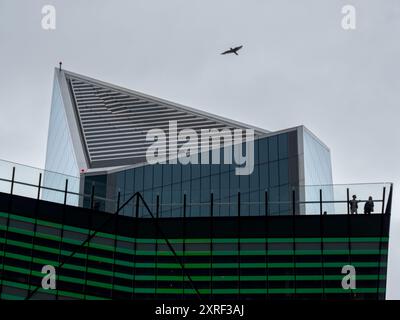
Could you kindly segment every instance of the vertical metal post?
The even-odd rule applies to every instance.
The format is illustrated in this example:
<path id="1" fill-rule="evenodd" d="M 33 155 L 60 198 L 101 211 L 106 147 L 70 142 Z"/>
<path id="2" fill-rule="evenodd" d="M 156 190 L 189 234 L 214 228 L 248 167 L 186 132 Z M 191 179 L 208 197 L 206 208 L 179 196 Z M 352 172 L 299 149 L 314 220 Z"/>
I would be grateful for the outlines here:
<path id="1" fill-rule="evenodd" d="M 68 180 L 67 178 L 65 184 L 64 199 L 64 204 L 65 206 L 67 202 L 68 186 Z"/>
<path id="2" fill-rule="evenodd" d="M 383 187 L 383 191 L 382 202 L 382 212 L 380 213 L 384 214 L 385 210 L 384 209 L 385 205 L 386 191 L 386 187 Z"/>
<path id="3" fill-rule="evenodd" d="M 210 196 L 210 262 L 211 264 L 209 274 L 210 272 L 210 279 L 211 277 L 210 285 L 210 289 L 211 295 L 210 293 L 211 299 L 213 296 L 213 287 L 214 289 L 213 280 L 213 254 L 213 246 L 214 228 L 213 224 L 214 208 L 214 200 L 213 193 L 211 193 Z"/>
<path id="4" fill-rule="evenodd" d="M 160 202 L 160 198 L 158 194 L 157 193 L 156 200 L 156 218 L 159 218 L 159 212 Z"/>
<path id="5" fill-rule="evenodd" d="M 349 188 L 347 188 L 347 206 L 346 204 L 347 208 L 347 214 L 350 214 L 349 202 L 350 200 Z"/>
<path id="6" fill-rule="evenodd" d="M 393 184 L 391 184 L 390 187 L 389 191 L 388 198 L 385 211 L 384 213 L 387 214 L 391 214 L 392 197 L 393 193 Z"/>
<path id="7" fill-rule="evenodd" d="M 296 290 L 297 286 L 297 282 L 296 273 L 297 272 L 296 265 L 296 235 L 295 237 L 296 231 L 296 226 L 295 207 L 296 195 L 295 188 L 293 188 L 292 191 L 292 234 L 293 258 L 293 265 L 294 285 L 294 294 L 292 295 L 292 299 L 296 298 L 297 291 Z"/>
<path id="8" fill-rule="evenodd" d="M 15 177 L 15 167 L 13 167 L 12 172 L 11 184 L 10 193 L 12 196 L 13 192 Z"/>
<path id="9" fill-rule="evenodd" d="M 139 202 L 140 198 L 138 193 L 136 194 L 136 198 L 135 213 L 135 217 L 138 218 L 139 216 Z"/>
<path id="10" fill-rule="evenodd" d="M 182 262 L 183 266 L 185 266 L 186 260 L 186 204 L 187 200 L 186 197 L 186 193 L 184 193 L 183 198 L 183 234 L 182 249 L 183 253 L 182 258 Z M 186 284 L 185 274 L 182 270 L 182 280 L 183 278 L 182 285 L 182 289 L 183 297 L 185 296 L 185 292 Z"/>
<path id="11" fill-rule="evenodd" d="M 292 214 L 295 215 L 295 210 L 296 212 L 295 208 L 296 204 L 295 198 L 296 199 L 295 189 L 293 189 L 292 192 Z"/>
<path id="12" fill-rule="evenodd" d="M 322 194 L 322 189 L 320 189 L 319 192 L 319 199 L 320 211 L 320 215 L 324 214 L 323 213 L 323 209 Z"/>
<path id="13" fill-rule="evenodd" d="M 136 219 L 139 218 L 139 195 L 137 192 L 136 196 L 135 209 L 135 217 Z M 137 222 L 136 223 L 137 225 Z"/>
<path id="14" fill-rule="evenodd" d="M 268 300 L 269 296 L 269 282 L 268 284 L 269 278 L 269 269 L 268 264 L 269 260 L 268 255 L 268 239 L 269 241 L 268 232 L 268 193 L 265 189 L 265 218 L 264 216 L 265 222 L 264 226 L 265 230 L 265 271 L 266 277 L 265 281 L 266 293 L 266 297 Z"/>
<path id="15" fill-rule="evenodd" d="M 241 241 L 240 243 L 241 237 L 241 223 L 240 219 L 241 211 L 241 207 L 240 192 L 238 192 L 238 219 L 237 221 L 238 225 L 237 248 L 238 272 L 238 294 L 237 298 L 240 299 L 241 289 Z"/>
<path id="16" fill-rule="evenodd" d="M 119 190 L 118 192 L 117 199 L 117 207 L 116 211 L 119 212 L 120 204 L 120 198 L 121 194 Z"/>
<path id="17" fill-rule="evenodd" d="M 94 197 L 95 185 L 93 182 L 91 192 L 91 201 L 90 206 L 93 211 L 94 207 Z"/>
<path id="18" fill-rule="evenodd" d="M 325 231 L 324 224 L 326 219 L 321 215 L 320 216 L 320 238 L 321 262 L 322 285 L 322 296 L 325 301 L 326 297 L 325 290 L 326 285 L 325 280 L 325 266 L 324 261 L 325 263 L 324 252 L 324 244 L 323 240 L 324 236 L 324 229 Z M 322 191 L 320 188 L 320 199 L 322 199 Z"/>
<path id="19" fill-rule="evenodd" d="M 114 299 L 114 293 L 115 289 L 114 285 L 115 279 L 115 268 L 116 260 L 117 240 L 117 236 L 119 228 L 119 206 L 120 196 L 120 192 L 118 192 L 117 206 L 117 210 L 115 211 L 114 222 L 114 235 L 113 248 L 112 257 L 113 261 L 112 266 L 112 270 L 111 289 L 111 299 Z"/>
<path id="20" fill-rule="evenodd" d="M 132 283 L 132 287 L 136 289 L 136 271 L 137 263 L 136 265 L 137 259 L 137 240 L 139 227 L 138 226 L 138 219 L 139 197 L 138 193 L 135 194 L 136 199 L 135 214 L 135 218 L 133 232 L 133 236 L 135 240 L 134 243 L 134 251 L 135 253 L 133 266 L 132 271 L 133 276 Z M 135 299 L 136 293 L 134 289 L 132 292 L 132 298 Z"/>
<path id="21" fill-rule="evenodd" d="M 159 257 L 158 253 L 159 249 L 158 242 L 159 244 L 158 236 L 159 238 L 159 232 L 157 227 L 156 230 L 156 248 L 155 267 L 155 273 L 156 277 L 155 282 L 155 289 L 156 287 L 155 293 L 155 297 L 157 297 L 157 293 L 159 285 L 158 274 L 159 276 L 159 269 L 158 271 L 159 265 Z M 159 210 L 160 198 L 158 194 L 156 196 L 156 226 L 158 226 L 159 212 Z"/>
<path id="22" fill-rule="evenodd" d="M 383 208 L 382 209 L 382 214 L 380 218 L 380 230 L 379 245 L 378 264 L 378 271 L 377 284 L 376 299 L 379 300 L 380 279 L 381 273 L 382 249 L 382 242 L 384 223 Z M 385 194 L 385 187 L 383 191 Z"/>
<path id="23" fill-rule="evenodd" d="M 41 199 L 40 198 L 41 184 L 42 177 L 42 173 L 39 173 L 39 177 L 38 188 L 37 200 Z"/>

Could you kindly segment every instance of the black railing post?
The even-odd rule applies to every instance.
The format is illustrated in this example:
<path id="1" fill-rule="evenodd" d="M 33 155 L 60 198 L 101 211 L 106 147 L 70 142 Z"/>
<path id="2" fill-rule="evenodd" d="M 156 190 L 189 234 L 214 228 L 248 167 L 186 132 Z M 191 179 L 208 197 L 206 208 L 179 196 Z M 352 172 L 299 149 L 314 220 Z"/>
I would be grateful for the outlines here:
<path id="1" fill-rule="evenodd" d="M 12 172 L 11 184 L 10 193 L 12 196 L 14 187 L 15 175 L 15 167 L 13 167 Z"/>
<path id="2" fill-rule="evenodd" d="M 350 210 L 349 206 L 350 198 L 349 188 L 347 188 L 347 205 L 346 203 L 347 210 L 347 214 L 350 214 Z"/>
<path id="3" fill-rule="evenodd" d="M 269 215 L 268 214 L 268 191 L 265 191 L 265 216 Z"/>
<path id="4" fill-rule="evenodd" d="M 68 186 L 68 180 L 67 178 L 65 184 L 64 199 L 64 204 L 65 206 L 67 202 Z"/>
<path id="5" fill-rule="evenodd" d="M 41 199 L 40 198 L 41 184 L 42 180 L 41 182 L 42 178 L 42 173 L 39 173 L 39 177 L 38 188 L 37 200 Z"/>
<path id="6" fill-rule="evenodd" d="M 134 250 L 135 254 L 133 270 L 133 278 L 132 280 L 133 284 L 133 288 L 136 288 L 136 275 L 137 261 L 136 257 L 137 249 L 137 241 L 139 228 L 138 223 L 139 202 L 139 194 L 136 192 L 134 195 L 135 198 L 136 196 L 135 209 L 135 220 L 134 227 L 133 229 L 135 242 L 134 243 Z M 134 297 L 136 296 L 136 292 L 137 291 L 133 290 L 132 295 Z"/>
<path id="7" fill-rule="evenodd" d="M 156 230 L 156 245 L 155 243 L 156 249 L 155 268 L 155 289 L 156 287 L 155 293 L 155 297 L 157 297 L 157 293 L 159 286 L 159 254 L 158 256 L 159 248 L 159 232 L 157 227 Z M 158 225 L 159 217 L 159 194 L 157 194 L 156 197 L 156 226 Z"/>
<path id="8" fill-rule="evenodd" d="M 114 299 L 114 295 L 115 287 L 114 288 L 115 280 L 115 271 L 116 257 L 117 241 L 117 236 L 119 228 L 119 206 L 120 196 L 120 192 L 118 192 L 117 207 L 117 209 L 115 213 L 114 226 L 114 238 L 113 247 L 114 251 L 112 253 L 112 259 L 113 261 L 111 269 L 112 270 L 111 289 L 111 297 L 112 301 Z"/>
<path id="9" fill-rule="evenodd" d="M 241 289 L 241 240 L 241 218 L 240 220 L 241 212 L 241 205 L 240 192 L 238 192 L 238 212 L 237 231 L 237 247 L 238 271 L 238 294 L 237 298 L 240 299 Z"/>
<path id="10" fill-rule="evenodd" d="M 390 187 L 388 197 L 387 203 L 386 205 L 385 214 L 391 214 L 392 197 L 393 191 L 393 184 L 391 184 Z"/>
<path id="11" fill-rule="evenodd" d="M 183 232 L 182 251 L 182 265 L 185 266 L 186 260 L 186 201 L 187 203 L 186 193 L 184 193 L 183 198 Z M 183 297 L 185 296 L 186 280 L 185 273 L 183 269 L 182 271 L 182 280 L 183 278 L 182 285 L 182 291 Z"/>
<path id="12" fill-rule="evenodd" d="M 320 189 L 319 192 L 319 199 L 320 211 L 320 215 L 324 214 L 323 213 L 323 209 L 322 194 L 322 189 Z"/>
<path id="13" fill-rule="evenodd" d="M 295 210 L 296 202 L 295 198 L 296 196 L 295 190 L 293 187 L 292 192 L 292 214 L 295 215 L 296 209 Z"/>
<path id="14" fill-rule="evenodd" d="M 135 211 L 135 217 L 138 218 L 139 216 L 139 202 L 140 198 L 138 194 L 136 196 Z"/>
<path id="15" fill-rule="evenodd" d="M 93 211 L 94 208 L 94 195 L 95 189 L 95 185 L 94 183 L 92 184 L 91 195 L 90 206 Z"/>
<path id="16" fill-rule="evenodd" d="M 121 193 L 122 192 L 118 191 L 117 200 L 117 208 L 116 210 L 118 213 L 120 205 L 120 199 Z"/>
<path id="17" fill-rule="evenodd" d="M 211 191 L 210 198 L 210 234 L 209 232 L 210 238 L 210 260 L 211 266 L 209 271 L 211 280 L 210 283 L 210 293 L 211 299 L 213 296 L 213 290 L 214 286 L 213 279 L 213 260 L 214 262 L 213 255 L 213 250 L 214 224 L 213 218 L 214 216 L 214 197 L 212 192 Z"/>
<path id="18" fill-rule="evenodd" d="M 382 202 L 382 209 L 381 213 L 384 214 L 385 203 L 386 193 L 386 187 L 383 187 L 383 191 Z"/>
<path id="19" fill-rule="evenodd" d="M 159 216 L 159 212 L 160 202 L 160 198 L 158 194 L 157 193 L 156 200 L 156 217 L 158 220 Z"/>
<path id="20" fill-rule="evenodd" d="M 296 257 L 296 219 L 295 215 L 296 209 L 295 210 L 296 196 L 296 192 L 294 187 L 292 190 L 292 234 L 293 240 L 292 244 L 293 248 L 293 256 Z M 297 273 L 296 264 L 296 259 L 294 259 L 293 261 L 293 265 L 294 285 L 294 294 L 292 295 L 292 299 L 295 299 L 297 294 L 297 288 L 296 271 Z"/>

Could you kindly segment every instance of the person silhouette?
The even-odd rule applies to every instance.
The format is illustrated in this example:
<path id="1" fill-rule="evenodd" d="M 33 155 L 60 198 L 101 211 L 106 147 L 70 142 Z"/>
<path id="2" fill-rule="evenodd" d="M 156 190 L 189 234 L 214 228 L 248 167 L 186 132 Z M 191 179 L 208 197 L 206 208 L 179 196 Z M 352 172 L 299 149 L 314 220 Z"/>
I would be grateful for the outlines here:
<path id="1" fill-rule="evenodd" d="M 374 203 L 372 197 L 373 196 L 369 196 L 368 201 L 367 200 L 364 206 L 364 214 L 372 214 L 370 213 L 374 211 Z"/>
<path id="2" fill-rule="evenodd" d="M 356 201 L 357 197 L 358 196 L 354 195 L 352 196 L 352 200 L 349 201 L 350 211 L 351 214 L 355 214 L 359 213 L 357 212 L 358 208 L 358 203 L 361 202 L 357 200 Z"/>

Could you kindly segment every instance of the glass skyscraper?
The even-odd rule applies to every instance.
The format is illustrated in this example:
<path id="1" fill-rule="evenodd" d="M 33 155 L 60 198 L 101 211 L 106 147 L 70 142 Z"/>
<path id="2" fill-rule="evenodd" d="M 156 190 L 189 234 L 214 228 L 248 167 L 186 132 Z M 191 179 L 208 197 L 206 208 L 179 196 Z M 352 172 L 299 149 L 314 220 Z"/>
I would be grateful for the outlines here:
<path id="1" fill-rule="evenodd" d="M 55 74 L 46 163 L 47 170 L 80 177 L 80 184 L 73 187 L 81 193 L 90 194 L 93 186 L 96 197 L 105 200 L 95 202 L 100 210 L 113 211 L 118 197 L 122 203 L 135 192 L 140 192 L 149 203 L 155 203 L 158 195 L 161 205 L 160 215 L 164 217 L 175 217 L 180 215 L 177 209 L 185 197 L 190 205 L 187 216 L 203 216 L 207 214 L 202 208 L 203 204 L 210 201 L 211 193 L 216 204 L 214 215 L 220 216 L 233 216 L 240 210 L 242 215 L 283 215 L 292 211 L 290 204 L 294 189 L 297 202 L 296 214 L 306 214 L 307 206 L 300 204 L 315 195 L 317 189 L 301 187 L 305 185 L 323 185 L 328 186 L 332 184 L 330 149 L 304 126 L 272 132 L 210 114 L 174 103 L 122 88 L 80 75 L 56 69 Z M 255 134 L 254 147 L 254 169 L 250 175 L 236 175 L 236 164 L 192 164 L 170 164 L 149 164 L 146 160 L 145 153 L 150 144 L 146 139 L 146 134 L 150 129 L 159 128 L 168 132 L 168 125 L 171 120 L 176 121 L 178 130 L 191 129 L 199 133 L 204 129 L 230 130 L 239 129 L 253 129 Z M 333 199 L 333 194 L 329 187 L 324 187 L 324 200 Z M 260 205 L 267 193 L 270 205 L 267 211 Z M 84 197 L 78 201 L 88 205 L 91 197 Z M 130 215 L 132 204 L 123 210 L 123 214 Z M 235 203 L 239 196 L 241 202 L 239 209 Z M 327 205 L 324 210 L 333 211 L 332 206 Z M 221 143 L 221 160 L 225 150 Z"/>

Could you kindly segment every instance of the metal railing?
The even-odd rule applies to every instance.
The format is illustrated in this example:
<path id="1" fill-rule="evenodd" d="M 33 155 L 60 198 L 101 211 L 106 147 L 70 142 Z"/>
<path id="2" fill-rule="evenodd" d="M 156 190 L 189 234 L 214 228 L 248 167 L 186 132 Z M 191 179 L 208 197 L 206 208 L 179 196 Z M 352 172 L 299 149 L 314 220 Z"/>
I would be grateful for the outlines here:
<path id="1" fill-rule="evenodd" d="M 363 205 L 371 195 L 374 203 L 374 213 L 390 213 L 393 183 L 360 183 L 358 184 L 347 184 L 303 186 L 279 186 L 269 190 L 253 189 L 217 189 L 212 192 L 194 188 L 186 191 L 178 185 L 164 185 L 169 188 L 168 193 L 159 194 L 150 189 L 134 190 L 142 195 L 150 207 L 155 208 L 157 195 L 161 200 L 159 204 L 161 217 L 181 217 L 185 209 L 188 216 L 209 216 L 212 210 L 214 216 L 258 215 L 327 214 L 350 214 L 349 202 L 353 194 L 357 195 L 359 206 L 358 213 L 364 213 Z M 122 194 L 116 186 L 95 181 L 85 185 L 84 176 L 76 177 L 0 160 L 0 192 L 69 205 L 94 209 L 114 213 L 119 207 L 121 201 L 125 201 L 133 192 Z M 133 215 L 132 208 L 127 207 L 120 213 L 124 215 Z M 114 197 L 109 198 L 99 195 L 99 190 L 105 194 L 110 194 L 109 190 L 113 190 Z M 146 217 L 145 210 L 141 208 L 140 217 Z"/>

